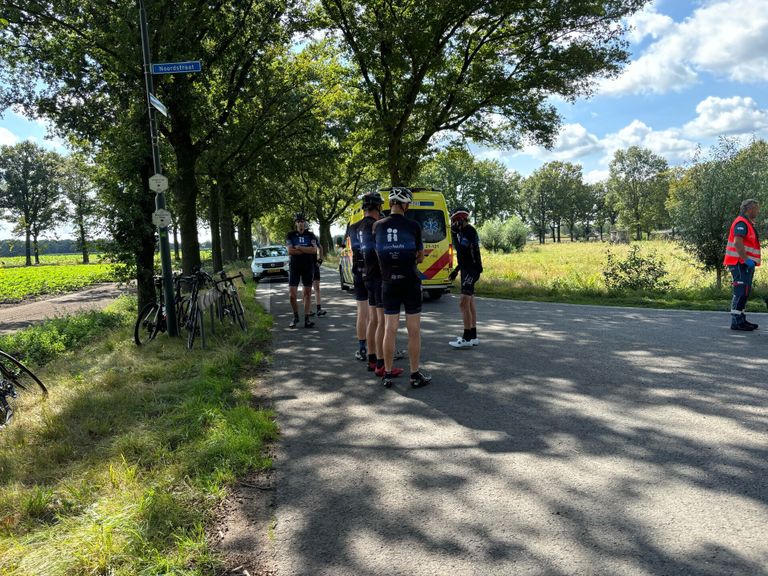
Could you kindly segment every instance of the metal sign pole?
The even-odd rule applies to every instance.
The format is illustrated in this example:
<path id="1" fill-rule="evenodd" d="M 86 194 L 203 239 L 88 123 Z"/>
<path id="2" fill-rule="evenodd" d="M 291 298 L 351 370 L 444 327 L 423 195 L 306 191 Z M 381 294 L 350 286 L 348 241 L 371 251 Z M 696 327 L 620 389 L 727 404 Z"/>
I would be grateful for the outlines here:
<path id="1" fill-rule="evenodd" d="M 155 175 L 162 175 L 160 159 L 158 135 L 155 112 L 151 101 L 153 96 L 153 82 L 151 70 L 151 59 L 147 19 L 143 0 L 137 0 L 138 4 L 145 80 L 151 144 Z M 163 282 L 165 307 L 167 322 L 167 331 L 170 336 L 175 337 L 179 335 L 174 302 L 175 295 L 173 282 L 171 256 L 167 222 L 158 225 L 158 232 L 160 243 L 160 251 Z M 156 193 L 156 211 L 166 210 L 166 206 L 164 190 L 159 189 Z"/>

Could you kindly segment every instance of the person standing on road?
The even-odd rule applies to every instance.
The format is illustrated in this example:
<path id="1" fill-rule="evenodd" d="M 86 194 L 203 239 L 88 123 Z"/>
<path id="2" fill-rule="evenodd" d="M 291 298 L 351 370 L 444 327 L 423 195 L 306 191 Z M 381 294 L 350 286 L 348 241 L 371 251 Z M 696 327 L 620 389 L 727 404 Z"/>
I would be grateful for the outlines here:
<path id="1" fill-rule="evenodd" d="M 479 345 L 476 324 L 476 306 L 474 298 L 474 287 L 483 271 L 480 249 L 479 237 L 476 230 L 469 222 L 469 211 L 463 207 L 458 207 L 451 213 L 451 228 L 455 237 L 454 246 L 456 246 L 457 264 L 449 276 L 451 282 L 461 272 L 461 293 L 459 306 L 462 314 L 464 330 L 462 336 L 448 343 L 455 348 L 468 348 Z"/>
<path id="2" fill-rule="evenodd" d="M 317 317 L 326 315 L 327 311 L 322 309 L 321 303 L 320 284 L 320 267 L 323 261 L 323 251 L 322 246 L 318 243 L 317 249 L 318 249 L 317 255 L 314 263 L 313 286 L 313 290 L 316 298 L 316 313 Z M 314 316 L 315 312 L 311 312 L 310 316 Z"/>
<path id="3" fill-rule="evenodd" d="M 732 286 L 733 294 L 731 309 L 731 330 L 750 331 L 757 329 L 759 325 L 746 321 L 745 311 L 748 299 L 751 292 L 755 268 L 761 264 L 761 251 L 759 239 L 755 226 L 755 220 L 759 212 L 759 202 L 754 199 L 746 199 L 741 204 L 740 213 L 731 225 L 723 263 L 727 266 L 731 273 L 733 278 Z"/>
<path id="4" fill-rule="evenodd" d="M 365 216 L 359 223 L 357 230 L 360 249 L 363 258 L 362 269 L 362 275 L 368 294 L 368 321 L 366 337 L 369 344 L 368 353 L 368 370 L 374 372 L 379 377 L 383 377 L 385 372 L 383 347 L 385 328 L 384 312 L 382 296 L 382 276 L 376 251 L 375 238 L 373 232 L 373 225 L 382 217 L 381 210 L 383 199 L 378 192 L 363 195 L 362 204 Z M 404 369 L 392 367 L 392 374 L 393 378 L 402 375 Z M 396 350 L 392 359 L 397 359 L 400 354 Z"/>
<path id="5" fill-rule="evenodd" d="M 420 334 L 420 318 L 422 299 L 421 281 L 417 266 L 424 258 L 424 252 L 421 227 L 417 222 L 407 219 L 405 215 L 413 198 L 412 190 L 402 187 L 392 187 L 389 197 L 391 210 L 389 216 L 378 221 L 373 226 L 373 234 L 382 277 L 382 298 L 384 309 L 385 332 L 383 345 L 384 365 L 383 385 L 388 388 L 392 386 L 394 377 L 393 366 L 396 336 L 399 323 L 401 306 L 405 309 L 408 338 L 408 352 L 411 372 L 409 381 L 413 388 L 425 386 L 431 381 L 431 377 L 421 372 L 419 368 L 421 343 Z"/>
<path id="6" fill-rule="evenodd" d="M 358 341 L 358 348 L 355 353 L 355 359 L 362 361 L 368 361 L 368 355 L 367 328 L 369 320 L 368 292 L 363 279 L 363 272 L 364 262 L 361 250 L 359 228 L 364 219 L 349 225 L 347 232 L 352 252 L 351 263 L 354 295 L 356 302 L 356 333 Z"/>
<path id="7" fill-rule="evenodd" d="M 310 328 L 315 325 L 310 319 L 311 293 L 318 242 L 316 236 L 311 232 L 307 230 L 305 216 L 301 213 L 295 213 L 294 220 L 296 229 L 288 234 L 286 238 L 286 244 L 290 258 L 289 265 L 289 289 L 290 301 L 294 316 L 289 328 L 295 328 L 299 322 L 299 316 L 297 300 L 298 286 L 300 282 L 303 287 L 303 299 L 305 319 L 304 324 L 305 328 Z"/>

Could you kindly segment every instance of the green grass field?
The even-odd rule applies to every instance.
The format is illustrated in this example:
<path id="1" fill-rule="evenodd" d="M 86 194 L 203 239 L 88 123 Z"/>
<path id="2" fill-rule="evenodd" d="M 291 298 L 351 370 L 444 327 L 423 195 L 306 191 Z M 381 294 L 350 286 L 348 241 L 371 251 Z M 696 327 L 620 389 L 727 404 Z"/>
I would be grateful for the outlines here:
<path id="1" fill-rule="evenodd" d="M 668 292 L 608 292 L 602 273 L 606 263 L 606 253 L 609 249 L 618 257 L 625 257 L 630 246 L 595 243 L 528 244 L 522 252 L 507 254 L 483 253 L 484 274 L 476 289 L 479 295 L 531 300 L 670 308 L 704 309 L 719 310 L 729 307 L 730 279 L 725 277 L 721 291 L 715 288 L 716 273 L 705 273 L 677 243 L 663 241 L 639 242 L 641 255 L 654 251 L 662 257 L 672 286 Z M 761 275 L 758 270 L 755 286 L 756 301 L 761 293 Z M 751 307 L 756 310 L 765 309 L 761 301 Z"/>
<path id="2" fill-rule="evenodd" d="M 113 264 L 61 264 L 59 265 L 44 265 L 28 267 L 16 267 L 0 268 L 0 302 L 15 302 L 34 296 L 63 293 L 77 290 L 96 283 L 113 281 L 115 277 Z"/>
<path id="3" fill-rule="evenodd" d="M 82 254 L 44 254 L 40 256 L 40 265 L 49 265 L 80 264 L 82 260 Z M 25 256 L 8 256 L 4 257 L 0 257 L 0 268 L 19 267 L 25 266 Z M 101 263 L 106 260 L 100 254 L 90 254 L 90 263 Z"/>
<path id="4" fill-rule="evenodd" d="M 135 302 L 121 300 L 110 313 L 125 317 L 118 327 L 103 330 L 87 344 L 81 339 L 37 372 L 49 387 L 50 395 L 46 402 L 19 403 L 16 419 L 0 435 L 0 574 L 27 576 L 174 574 L 191 576 L 223 573 L 222 560 L 210 546 L 204 530 L 230 484 L 250 470 L 267 468 L 272 464 L 264 446 L 278 435 L 272 413 L 253 405 L 253 387 L 267 363 L 272 318 L 256 305 L 253 285 L 239 286 L 250 324 L 247 332 L 219 325 L 206 350 L 187 351 L 182 340 L 163 336 L 141 349 L 132 342 Z M 15 338 L 16 346 L 33 345 L 33 339 Z M 70 331 L 82 335 L 82 325 Z"/>

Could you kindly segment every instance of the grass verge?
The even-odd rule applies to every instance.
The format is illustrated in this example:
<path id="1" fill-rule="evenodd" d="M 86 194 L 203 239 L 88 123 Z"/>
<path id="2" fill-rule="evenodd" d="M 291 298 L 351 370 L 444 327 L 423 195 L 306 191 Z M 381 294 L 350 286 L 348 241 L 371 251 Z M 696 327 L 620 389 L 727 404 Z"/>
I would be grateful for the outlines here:
<path id="1" fill-rule="evenodd" d="M 222 563 L 207 542 L 204 528 L 215 505 L 223 498 L 229 484 L 249 470 L 267 468 L 272 464 L 263 447 L 278 435 L 272 413 L 251 406 L 251 388 L 261 368 L 270 339 L 271 318 L 256 305 L 251 284 L 241 291 L 250 325 L 246 333 L 219 325 L 206 350 L 187 351 L 181 340 L 164 337 L 140 349 L 132 343 L 132 317 L 107 330 L 97 342 L 57 356 L 39 373 L 50 389 L 48 401 L 35 405 L 21 404 L 11 425 L 0 433 L 0 574 L 31 575 L 107 574 L 112 575 L 162 574 L 205 575 L 217 573 Z"/>

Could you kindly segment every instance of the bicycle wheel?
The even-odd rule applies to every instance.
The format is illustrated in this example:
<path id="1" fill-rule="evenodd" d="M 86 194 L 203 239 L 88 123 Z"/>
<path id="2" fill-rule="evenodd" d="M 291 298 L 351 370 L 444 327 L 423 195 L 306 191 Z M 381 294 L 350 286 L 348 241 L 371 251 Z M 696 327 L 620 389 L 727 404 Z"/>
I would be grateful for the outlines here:
<path id="1" fill-rule="evenodd" d="M 0 378 L 4 384 L 11 383 L 17 392 L 28 393 L 30 396 L 37 395 L 47 396 L 47 389 L 35 374 L 14 357 L 0 350 Z"/>
<path id="2" fill-rule="evenodd" d="M 189 320 L 187 324 L 188 335 L 187 344 L 187 349 L 192 349 L 194 344 L 195 339 L 198 335 L 202 336 L 203 322 L 202 313 L 196 303 L 193 303 L 190 311 Z"/>
<path id="3" fill-rule="evenodd" d="M 247 331 L 247 325 L 245 317 L 245 313 L 244 308 L 237 292 L 234 292 L 231 297 L 231 300 L 233 304 L 234 313 L 238 324 L 243 331 Z"/>
<path id="4" fill-rule="evenodd" d="M 190 298 L 186 296 L 181 298 L 181 300 L 177 302 L 176 309 L 176 316 L 180 335 L 186 327 L 189 318 L 190 306 Z"/>
<path id="5" fill-rule="evenodd" d="M 143 345 L 155 338 L 160 327 L 161 318 L 159 317 L 160 307 L 157 303 L 148 303 L 142 309 L 138 316 L 134 330 L 134 338 L 136 345 Z"/>

